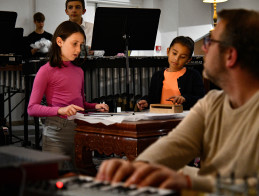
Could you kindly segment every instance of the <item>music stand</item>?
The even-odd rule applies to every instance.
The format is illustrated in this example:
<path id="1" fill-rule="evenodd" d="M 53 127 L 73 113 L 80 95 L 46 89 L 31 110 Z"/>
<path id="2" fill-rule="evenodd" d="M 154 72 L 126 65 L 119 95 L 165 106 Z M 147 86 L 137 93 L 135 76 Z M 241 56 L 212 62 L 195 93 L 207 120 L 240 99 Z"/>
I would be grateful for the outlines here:
<path id="1" fill-rule="evenodd" d="M 4 11 L 0 11 L 0 26 L 5 30 L 1 31 L 0 32 L 0 54 L 6 54 L 10 53 L 21 54 L 22 52 L 23 31 L 23 28 L 15 28 L 16 21 L 17 17 L 17 13 L 15 12 Z"/>
<path id="2" fill-rule="evenodd" d="M 16 12 L 8 11 L 0 11 L 0 23 L 2 28 L 4 29 L 9 28 L 7 29 L 11 28 L 15 28 L 16 21 L 17 17 L 17 13 Z"/>
<path id="3" fill-rule="evenodd" d="M 154 9 L 132 8 L 114 8 L 98 7 L 96 10 L 94 24 L 91 50 L 107 50 L 114 49 L 119 52 L 121 51 L 125 51 L 126 61 L 126 93 L 129 94 L 129 63 L 128 50 L 153 50 L 154 48 L 159 20 L 160 14 L 160 9 Z"/>

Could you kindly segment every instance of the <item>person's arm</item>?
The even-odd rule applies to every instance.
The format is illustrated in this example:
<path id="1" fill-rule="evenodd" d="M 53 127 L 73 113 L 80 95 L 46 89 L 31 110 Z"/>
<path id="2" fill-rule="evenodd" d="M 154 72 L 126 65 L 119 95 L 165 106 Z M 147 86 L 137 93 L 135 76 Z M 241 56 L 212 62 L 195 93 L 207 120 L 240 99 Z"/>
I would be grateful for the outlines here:
<path id="1" fill-rule="evenodd" d="M 203 99 L 196 104 L 190 112 L 178 126 L 167 136 L 161 138 L 156 142 L 150 146 L 136 158 L 135 162 L 131 162 L 122 160 L 114 159 L 103 162 L 98 172 L 97 179 L 110 181 L 114 183 L 125 180 L 126 184 L 136 184 L 140 186 L 144 186 L 148 185 L 166 188 L 180 189 L 185 188 L 197 190 L 201 190 L 211 192 L 214 186 L 214 176 L 202 176 L 183 170 L 186 172 L 180 172 L 180 169 L 186 165 L 192 159 L 201 155 L 204 133 L 205 129 L 204 125 L 206 112 L 205 99 Z"/>
<path id="2" fill-rule="evenodd" d="M 143 109 L 148 109 L 150 104 L 156 103 L 160 103 L 162 88 L 163 76 L 161 71 L 156 71 L 152 76 L 150 83 L 149 89 L 148 96 L 144 96 L 140 98 L 137 102 L 137 106 L 140 111 L 145 110 Z"/>
<path id="3" fill-rule="evenodd" d="M 152 77 L 151 80 L 149 88 L 148 96 L 144 96 L 137 101 L 137 106 L 140 111 L 144 109 L 149 108 L 149 104 L 158 103 L 160 103 L 161 96 L 163 83 L 164 78 L 163 76 L 164 70 L 160 70 L 162 71 L 155 72 Z"/>
<path id="4" fill-rule="evenodd" d="M 180 77 L 178 80 L 178 85 L 180 89 L 181 95 L 185 100 L 183 103 L 183 105 L 184 109 L 188 110 L 192 107 L 193 107 L 196 102 L 205 95 L 205 90 L 202 78 L 200 74 L 196 70 L 192 69 L 190 69 L 188 75 L 187 73 L 184 77 Z"/>
<path id="5" fill-rule="evenodd" d="M 98 109 L 98 111 L 103 112 L 109 112 L 109 106 L 107 104 L 103 104 L 91 103 L 85 101 L 84 88 L 84 80 L 82 81 L 81 96 L 83 97 L 84 107 L 86 109 Z"/>
<path id="6" fill-rule="evenodd" d="M 184 166 L 191 160 L 196 157 L 201 156 L 204 133 L 205 129 L 204 125 L 205 120 L 206 108 L 205 104 L 206 100 L 202 98 L 190 111 L 190 112 L 176 128 L 171 132 L 167 136 L 163 137 L 150 146 L 136 158 L 136 161 L 141 161 L 148 162 L 151 164 L 161 164 L 172 169 L 177 171 Z M 188 175 L 190 178 L 191 184 L 191 188 L 197 190 L 212 191 L 214 183 L 214 178 L 211 176 Z"/>
<path id="7" fill-rule="evenodd" d="M 96 107 L 97 103 L 91 103 L 84 101 L 84 108 L 87 109 L 96 109 Z"/>
<path id="8" fill-rule="evenodd" d="M 27 111 L 30 116 L 36 116 L 40 117 L 55 116 L 60 115 L 64 116 L 68 116 L 75 115 L 77 111 L 81 111 L 85 110 L 83 108 L 73 104 L 71 104 L 67 106 L 62 107 L 54 106 L 49 106 L 41 105 L 41 102 L 43 95 L 49 91 L 49 93 L 52 93 L 50 88 L 47 91 L 49 78 L 49 73 L 47 67 L 43 65 L 37 73 L 36 77 L 35 77 L 32 91 Z"/>
<path id="9" fill-rule="evenodd" d="M 190 112 L 176 128 L 171 132 L 167 136 L 163 137 L 150 146 L 136 158 L 136 161 L 140 161 L 147 162 L 152 165 L 153 164 L 160 164 L 164 166 L 168 167 L 176 171 L 183 167 L 191 160 L 196 157 L 201 156 L 203 140 L 205 128 L 205 124 L 206 104 L 206 100 L 202 98 L 190 111 Z M 191 185 L 191 189 L 197 190 L 201 190 L 211 192 L 214 186 L 214 176 L 206 176 L 194 175 L 187 172 L 185 175 L 189 176 L 190 183 Z M 170 178 L 171 180 L 174 178 Z"/>
<path id="10" fill-rule="evenodd" d="M 39 116 L 37 117 L 44 116 L 55 116 L 59 113 L 58 112 L 59 107 L 52 107 L 41 105 L 41 101 L 45 92 L 46 92 L 48 80 L 48 75 L 47 70 L 45 66 L 42 66 L 39 71 L 38 71 L 34 80 L 33 86 L 32 90 L 28 107 L 27 111 L 30 116 Z"/>
<path id="11" fill-rule="evenodd" d="M 201 151 L 202 147 L 203 135 L 205 127 L 204 126 L 205 115 L 204 106 L 204 99 L 198 102 L 190 111 L 189 113 L 176 128 L 171 131 L 168 135 L 161 138 L 154 143 L 138 156 L 136 160 L 145 161 L 149 162 L 154 163 L 162 164 L 172 168 L 172 169 L 177 170 L 181 168 L 188 163 L 193 159 L 200 156 Z"/>
<path id="12" fill-rule="evenodd" d="M 147 100 L 148 104 L 160 103 L 161 99 L 162 90 L 163 86 L 164 74 L 164 70 L 161 70 L 154 73 L 151 79 L 149 90 L 148 96 Z"/>

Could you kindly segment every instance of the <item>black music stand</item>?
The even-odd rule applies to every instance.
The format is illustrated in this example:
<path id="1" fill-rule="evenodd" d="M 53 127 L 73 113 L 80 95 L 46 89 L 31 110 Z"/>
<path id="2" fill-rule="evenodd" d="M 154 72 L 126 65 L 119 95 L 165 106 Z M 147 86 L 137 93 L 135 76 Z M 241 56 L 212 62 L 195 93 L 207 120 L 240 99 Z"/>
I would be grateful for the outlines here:
<path id="1" fill-rule="evenodd" d="M 0 11 L 0 27 L 5 30 L 0 31 L 0 54 L 8 54 L 10 53 L 21 54 L 23 50 L 22 46 L 23 36 L 23 28 L 15 28 L 16 21 L 17 17 L 17 13 L 16 12 L 8 11 Z"/>
<path id="2" fill-rule="evenodd" d="M 126 61 L 126 93 L 129 94 L 129 65 L 128 50 L 153 50 L 154 48 L 159 20 L 160 14 L 160 9 L 121 8 L 112 8 L 98 7 L 96 10 L 95 17 L 93 33 L 92 44 L 91 50 L 111 50 L 119 52 L 121 51 L 125 51 Z"/>
<path id="3" fill-rule="evenodd" d="M 0 11 L 0 23 L 2 28 L 7 28 L 7 29 L 11 28 L 15 28 L 16 21 L 17 17 L 17 13 L 12 11 Z"/>

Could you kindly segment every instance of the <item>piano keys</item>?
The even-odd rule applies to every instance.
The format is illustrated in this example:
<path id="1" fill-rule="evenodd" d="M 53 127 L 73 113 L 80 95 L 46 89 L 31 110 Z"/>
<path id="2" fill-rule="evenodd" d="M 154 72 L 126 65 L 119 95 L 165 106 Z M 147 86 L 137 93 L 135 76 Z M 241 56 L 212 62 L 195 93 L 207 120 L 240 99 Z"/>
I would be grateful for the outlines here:
<path id="1" fill-rule="evenodd" d="M 25 191 L 25 195 L 38 195 L 45 196 L 49 195 L 56 196 L 75 196 L 73 195 L 80 196 L 172 196 L 179 195 L 179 193 L 173 190 L 165 189 L 160 189 L 152 187 L 148 187 L 138 188 L 136 186 L 124 187 L 122 182 L 115 184 L 111 184 L 107 182 L 95 181 L 94 178 L 89 176 L 78 175 L 70 177 L 47 181 L 30 182 L 26 184 Z"/>

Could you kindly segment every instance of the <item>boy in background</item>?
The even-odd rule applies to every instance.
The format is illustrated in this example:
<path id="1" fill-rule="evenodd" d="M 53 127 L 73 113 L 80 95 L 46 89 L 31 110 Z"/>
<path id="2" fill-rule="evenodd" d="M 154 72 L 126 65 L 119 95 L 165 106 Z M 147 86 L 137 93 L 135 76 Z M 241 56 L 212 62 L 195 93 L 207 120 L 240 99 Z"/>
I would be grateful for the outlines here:
<path id="1" fill-rule="evenodd" d="M 36 27 L 35 31 L 34 31 L 28 35 L 27 39 L 28 45 L 30 49 L 30 53 L 29 56 L 31 57 L 35 57 L 46 56 L 47 52 L 48 52 L 47 50 L 41 51 L 41 48 L 35 46 L 35 47 L 30 46 L 33 45 L 37 45 L 36 42 L 41 42 L 42 38 L 46 39 L 42 42 L 48 42 L 50 43 L 53 35 L 44 30 L 45 15 L 40 12 L 36 12 L 33 17 L 35 26 Z M 42 48 L 44 47 L 42 43 L 41 44 Z M 46 46 L 46 43 L 45 44 Z"/>
<path id="2" fill-rule="evenodd" d="M 66 7 L 65 11 L 68 16 L 69 16 L 69 20 L 76 23 L 80 25 L 84 31 L 86 36 L 86 45 L 88 53 L 88 55 L 93 55 L 94 53 L 94 51 L 90 50 L 91 48 L 92 37 L 93 31 L 93 23 L 88 22 L 84 21 L 82 15 L 84 15 L 86 13 L 85 4 L 84 0 L 66 0 L 65 7 Z"/>

